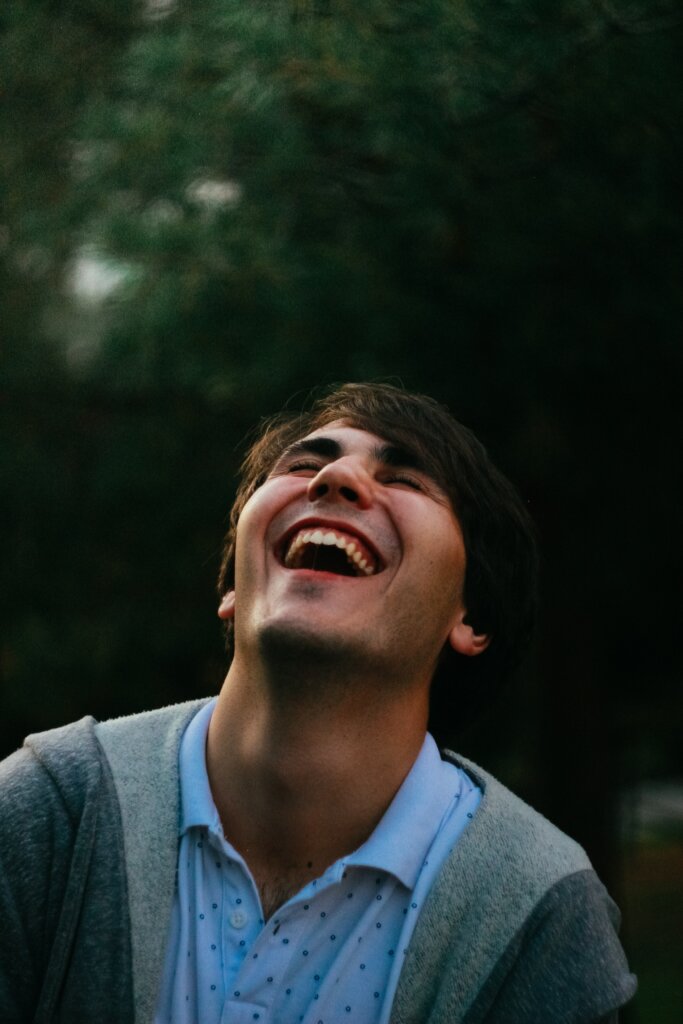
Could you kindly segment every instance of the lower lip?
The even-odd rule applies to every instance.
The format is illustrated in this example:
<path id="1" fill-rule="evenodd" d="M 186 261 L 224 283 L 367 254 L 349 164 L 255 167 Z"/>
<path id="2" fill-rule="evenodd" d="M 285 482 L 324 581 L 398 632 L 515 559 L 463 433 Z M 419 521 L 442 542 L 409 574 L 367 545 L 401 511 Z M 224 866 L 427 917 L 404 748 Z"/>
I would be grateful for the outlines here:
<path id="1" fill-rule="evenodd" d="M 372 578 L 364 574 L 361 576 L 348 576 L 341 574 L 318 570 L 314 570 L 299 568 L 301 569 L 286 569 L 289 573 L 294 574 L 299 578 L 310 580 L 328 581 L 330 580 L 348 582 L 356 582 L 366 580 Z"/>

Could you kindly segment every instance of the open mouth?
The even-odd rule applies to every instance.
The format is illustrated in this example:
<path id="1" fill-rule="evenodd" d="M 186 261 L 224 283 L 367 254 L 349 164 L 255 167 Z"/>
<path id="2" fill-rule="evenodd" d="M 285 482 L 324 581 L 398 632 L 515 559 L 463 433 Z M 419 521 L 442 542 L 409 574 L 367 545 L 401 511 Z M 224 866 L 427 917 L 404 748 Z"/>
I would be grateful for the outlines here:
<path id="1" fill-rule="evenodd" d="M 380 561 L 375 553 L 360 539 L 337 529 L 313 526 L 299 529 L 286 539 L 281 556 L 282 565 L 290 569 L 305 569 L 336 574 L 349 577 L 361 577 L 373 575 L 381 571 Z"/>

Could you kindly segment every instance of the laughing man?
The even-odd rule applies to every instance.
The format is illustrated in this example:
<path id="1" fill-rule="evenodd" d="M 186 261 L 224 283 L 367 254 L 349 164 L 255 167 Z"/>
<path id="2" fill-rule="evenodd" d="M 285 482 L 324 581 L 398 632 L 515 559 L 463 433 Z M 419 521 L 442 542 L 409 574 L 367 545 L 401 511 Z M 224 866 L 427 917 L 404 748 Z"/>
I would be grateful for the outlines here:
<path id="1" fill-rule="evenodd" d="M 475 704 L 484 702 L 517 664 L 530 635 L 534 610 L 536 555 L 531 525 L 522 502 L 473 436 L 432 400 L 384 385 L 355 385 L 338 388 L 303 414 L 270 421 L 246 458 L 222 561 L 219 614 L 227 626 L 231 664 L 219 697 L 103 723 L 90 719 L 34 737 L 0 767 L 0 1020 L 12 1022 L 135 1024 L 578 1024 L 612 1023 L 636 987 L 615 933 L 617 912 L 581 849 L 484 771 L 455 755 L 440 752 L 434 739 Z"/>

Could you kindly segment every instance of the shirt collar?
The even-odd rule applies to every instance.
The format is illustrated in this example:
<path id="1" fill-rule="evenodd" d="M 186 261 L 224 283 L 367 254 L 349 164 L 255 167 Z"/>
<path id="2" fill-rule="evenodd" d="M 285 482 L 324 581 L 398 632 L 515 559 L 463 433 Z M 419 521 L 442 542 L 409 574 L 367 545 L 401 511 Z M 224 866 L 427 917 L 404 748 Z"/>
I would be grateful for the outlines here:
<path id="1" fill-rule="evenodd" d="M 418 757 L 382 818 L 366 842 L 344 861 L 349 865 L 364 865 L 382 869 L 395 875 L 407 888 L 412 889 L 424 864 L 431 845 L 447 813 L 455 801 L 460 798 L 463 782 L 459 771 L 441 759 L 437 745 L 431 735 L 427 733 Z"/>
<path id="2" fill-rule="evenodd" d="M 195 826 L 205 826 L 214 831 L 220 827 L 220 819 L 213 799 L 207 774 L 205 750 L 209 723 L 218 698 L 212 698 L 193 718 L 189 724 L 182 739 L 179 758 L 181 806 L 180 825 L 180 834 Z"/>
<path id="3" fill-rule="evenodd" d="M 462 775 L 456 767 L 442 760 L 435 742 L 430 734 L 426 734 L 422 747 L 412 767 L 382 818 L 368 839 L 356 851 L 337 862 L 340 871 L 347 866 L 369 867 L 394 874 L 407 888 L 412 889 L 423 866 L 430 847 L 448 810 L 460 797 L 463 784 Z M 180 835 L 192 827 L 203 826 L 223 836 L 219 816 L 211 793 L 206 766 L 205 748 L 209 722 L 218 698 L 214 698 L 197 713 L 187 728 L 181 744 L 179 761 L 181 802 Z"/>

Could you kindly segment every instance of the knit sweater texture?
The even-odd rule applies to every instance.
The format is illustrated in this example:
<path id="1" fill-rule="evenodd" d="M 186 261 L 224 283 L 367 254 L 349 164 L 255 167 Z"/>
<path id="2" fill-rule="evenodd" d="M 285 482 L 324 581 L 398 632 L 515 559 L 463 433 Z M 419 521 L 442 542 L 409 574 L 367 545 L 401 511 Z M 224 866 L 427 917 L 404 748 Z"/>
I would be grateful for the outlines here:
<path id="1" fill-rule="evenodd" d="M 199 701 L 101 723 L 90 719 L 28 738 L 23 748 L 0 765 L 0 1020 L 6 1024 L 151 1024 L 158 993 L 174 893 L 180 812 L 178 754 L 183 731 L 203 702 Z M 631 999 L 636 987 L 616 934 L 619 915 L 582 849 L 480 768 L 450 753 L 483 790 L 480 807 L 441 871 L 420 916 L 402 969 L 390 1024 L 594 1024 Z"/>

